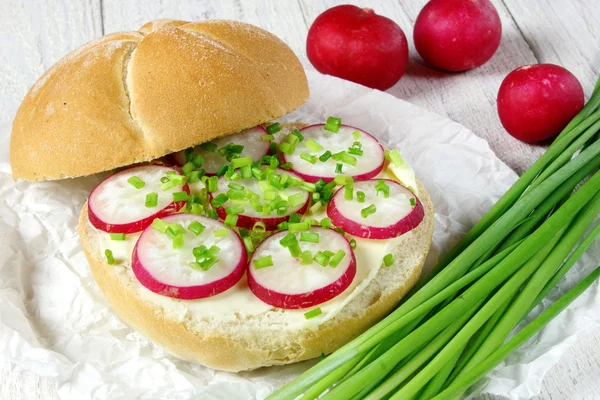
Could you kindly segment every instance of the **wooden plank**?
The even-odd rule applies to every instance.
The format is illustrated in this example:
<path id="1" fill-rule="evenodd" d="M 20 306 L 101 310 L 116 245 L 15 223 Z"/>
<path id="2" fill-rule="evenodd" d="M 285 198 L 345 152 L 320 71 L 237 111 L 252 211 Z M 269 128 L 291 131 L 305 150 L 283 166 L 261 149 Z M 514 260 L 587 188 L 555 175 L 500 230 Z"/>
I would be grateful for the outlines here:
<path id="1" fill-rule="evenodd" d="M 503 26 L 503 36 L 500 48 L 491 60 L 480 68 L 462 73 L 445 73 L 423 65 L 413 46 L 412 29 L 415 19 L 427 0 L 416 0 L 399 2 L 382 2 L 374 7 L 376 12 L 392 19 L 402 27 L 410 43 L 410 63 L 407 71 L 398 84 L 387 91 L 391 94 L 439 114 L 447 116 L 464 125 L 486 140 L 499 157 L 518 173 L 522 173 L 543 152 L 543 148 L 522 143 L 509 136 L 502 127 L 496 114 L 496 95 L 503 78 L 511 71 L 519 66 L 537 62 L 535 57 L 501 0 L 493 0 L 501 18 Z M 321 12 L 337 4 L 336 0 L 299 0 L 306 20 L 309 26 Z M 369 1 L 350 1 L 358 6 L 369 6 Z"/>
<path id="2" fill-rule="evenodd" d="M 600 71 L 600 59 L 598 51 L 598 38 L 600 38 L 600 3 L 596 0 L 563 1 L 557 2 L 553 0 L 504 0 L 505 4 L 538 60 L 543 63 L 553 63 L 563 66 L 573 73 L 581 82 L 587 95 L 590 95 Z"/>
<path id="3" fill-rule="evenodd" d="M 250 2 L 246 1 L 230 0 L 221 1 L 191 0 L 172 2 L 160 0 L 145 0 L 133 2 L 124 2 L 120 0 L 103 0 L 104 25 L 106 32 L 110 32 L 126 30 L 136 30 L 145 23 L 152 20 L 164 18 L 177 19 L 196 21 L 208 19 L 227 19 L 244 21 L 261 27 L 273 33 L 282 39 L 296 52 L 303 51 L 307 28 L 304 22 L 300 8 L 296 1 L 275 1 L 263 0 Z"/>
<path id="4" fill-rule="evenodd" d="M 42 73 L 64 55 L 88 41 L 102 34 L 100 0 L 89 0 L 65 3 L 59 0 L 2 0 L 0 7 L 3 23 L 0 33 L 0 39 L 5 45 L 0 47 L 0 92 L 0 122 L 9 121 L 13 118 L 19 104 L 29 88 Z"/>

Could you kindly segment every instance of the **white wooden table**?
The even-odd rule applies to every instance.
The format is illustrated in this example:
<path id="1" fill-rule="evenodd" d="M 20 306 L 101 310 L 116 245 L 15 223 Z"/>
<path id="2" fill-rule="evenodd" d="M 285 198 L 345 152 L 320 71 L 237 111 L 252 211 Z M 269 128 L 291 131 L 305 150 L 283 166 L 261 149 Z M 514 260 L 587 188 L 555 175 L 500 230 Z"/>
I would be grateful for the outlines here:
<path id="1" fill-rule="evenodd" d="M 413 48 L 408 72 L 389 93 L 459 122 L 487 140 L 500 158 L 520 174 L 543 152 L 542 148 L 525 145 L 511 139 L 502 129 L 495 110 L 495 101 L 498 88 L 504 76 L 518 66 L 534 63 L 554 63 L 564 66 L 579 78 L 588 96 L 600 71 L 600 0 L 493 0 L 502 20 L 503 34 L 501 46 L 490 62 L 474 71 L 458 74 L 448 74 L 432 70 L 420 64 Z M 148 0 L 134 1 L 112 0 L 0 0 L 0 122 L 10 121 L 26 91 L 40 75 L 62 56 L 86 42 L 105 33 L 136 29 L 149 20 L 167 18 L 190 20 L 217 19 L 242 20 L 262 27 L 281 37 L 299 56 L 306 66 L 305 41 L 308 27 L 320 12 L 340 2 L 330 0 L 245 0 Z M 547 375 L 539 399 L 574 400 L 600 399 L 600 328 L 596 327 L 583 337 Z M 57 399 L 54 381 L 28 373 L 0 371 L 0 399 Z M 401 26 L 412 44 L 412 24 L 426 0 L 351 1 L 393 19 Z"/>

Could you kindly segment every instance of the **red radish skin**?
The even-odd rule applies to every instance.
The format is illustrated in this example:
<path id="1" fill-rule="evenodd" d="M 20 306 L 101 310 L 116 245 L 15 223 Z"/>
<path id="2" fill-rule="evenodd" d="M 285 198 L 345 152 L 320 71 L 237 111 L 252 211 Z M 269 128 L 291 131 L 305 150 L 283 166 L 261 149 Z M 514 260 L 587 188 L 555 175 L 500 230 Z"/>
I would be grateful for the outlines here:
<path id="1" fill-rule="evenodd" d="M 396 189 L 400 189 L 415 200 L 415 204 L 407 215 L 387 226 L 381 227 L 367 225 L 362 222 L 368 219 L 350 219 L 340 211 L 340 207 L 338 202 L 355 202 L 357 207 L 366 208 L 370 203 L 368 197 L 364 203 L 356 203 L 356 199 L 350 200 L 344 200 L 345 187 L 342 187 L 336 192 L 329 203 L 327 209 L 327 216 L 330 218 L 333 225 L 344 230 L 348 234 L 367 239 L 389 239 L 397 237 L 417 227 L 423 220 L 425 213 L 424 208 L 418 197 L 396 181 L 386 179 L 384 180 L 391 188 L 393 184 Z M 378 180 L 355 182 L 355 191 L 364 190 L 361 184 L 370 184 L 374 187 Z M 386 217 L 391 220 L 396 216 L 392 213 L 386 213 Z M 395 200 L 390 197 L 390 201 Z"/>
<path id="2" fill-rule="evenodd" d="M 89 221 L 95 228 L 108 233 L 121 233 L 130 234 L 140 232 L 150 225 L 155 218 L 162 218 L 172 214 L 176 213 L 184 207 L 186 203 L 185 201 L 179 202 L 171 202 L 168 206 L 145 218 L 133 222 L 121 224 L 114 224 L 108 223 L 99 218 L 95 212 L 91 199 L 95 191 L 100 189 L 101 185 L 105 181 L 101 181 L 91 192 L 87 204 Z M 108 179 L 121 172 L 135 168 L 140 168 L 145 166 L 133 166 L 120 171 L 108 177 Z M 190 192 L 189 186 L 186 184 L 182 186 L 182 190 L 189 194 Z M 158 166 L 166 168 L 176 171 L 179 174 L 181 174 L 177 168 L 173 167 L 167 167 L 163 165 Z"/>
<path id="3" fill-rule="evenodd" d="M 349 242 L 344 236 L 332 230 L 328 230 L 336 233 L 345 243 L 345 247 L 346 257 L 350 256 L 350 262 L 347 268 L 339 279 L 323 287 L 303 293 L 290 294 L 270 289 L 259 283 L 255 275 L 255 272 L 252 261 L 256 255 L 262 255 L 260 251 L 262 246 L 269 240 L 274 240 L 278 241 L 286 235 L 289 231 L 282 231 L 275 234 L 268 238 L 258 247 L 249 263 L 247 279 L 248 279 L 248 286 L 255 296 L 265 303 L 283 309 L 300 309 L 313 307 L 335 298 L 350 286 L 356 274 L 356 259 Z M 323 232 L 322 228 L 313 228 L 310 232 Z M 297 268 L 304 268 L 308 266 L 302 265 L 296 259 Z M 323 267 L 318 264 L 318 268 L 332 268 L 329 266 Z M 328 248 L 326 243 L 323 249 Z"/>
<path id="4" fill-rule="evenodd" d="M 241 255 L 239 261 L 230 274 L 220 279 L 202 285 L 188 286 L 176 286 L 167 284 L 156 279 L 144 266 L 138 253 L 138 246 L 145 234 L 154 228 L 148 227 L 142 234 L 138 240 L 134 248 L 132 258 L 132 271 L 140 283 L 149 290 L 153 292 L 164 296 L 186 300 L 200 299 L 214 296 L 227 290 L 234 286 L 245 274 L 248 262 L 246 249 L 237 233 L 231 229 L 228 238 L 237 241 L 239 246 Z M 190 214 L 181 213 L 164 219 L 167 223 L 174 217 L 182 217 L 189 216 L 204 223 L 209 218 Z M 221 228 L 226 228 L 223 224 Z"/>
<path id="5" fill-rule="evenodd" d="M 492 57 L 498 48 L 501 40 L 502 30 L 501 22 L 497 11 L 489 0 L 431 0 L 423 8 L 418 15 L 414 28 L 414 41 L 416 49 L 425 62 L 439 69 L 454 72 L 469 70 L 482 65 Z"/>
<path id="6" fill-rule="evenodd" d="M 361 129 L 350 125 L 342 124 L 339 130 L 348 129 L 350 136 L 352 131 L 357 131 L 371 139 L 378 144 L 377 148 L 370 152 L 366 152 L 362 157 L 379 158 L 381 162 L 374 168 L 363 173 L 355 174 L 348 174 L 356 181 L 360 181 L 372 179 L 380 173 L 383 169 L 385 159 L 383 146 L 379 143 L 377 138 Z M 331 168 L 331 175 L 327 176 L 310 174 L 302 171 L 301 164 L 306 162 L 298 159 L 294 160 L 287 154 L 281 153 L 281 158 L 284 163 L 290 162 L 293 166 L 292 171 L 306 182 L 314 183 L 322 179 L 326 182 L 332 182 L 337 174 L 334 173 L 335 169 L 335 162 Z M 323 128 L 325 124 L 314 124 L 303 128 L 299 131 L 305 134 L 305 140 L 311 138 L 306 133 L 315 128 Z M 334 153 L 343 150 L 347 150 L 347 147 L 341 148 L 331 151 Z M 299 154 L 303 151 L 298 147 L 294 154 Z M 337 135 L 343 134 L 339 132 L 331 136 L 335 139 Z M 320 165 L 322 164 L 319 160 L 317 163 Z M 360 161 L 360 157 L 357 159 Z M 302 141 L 299 146 L 303 143 Z"/>
<path id="7" fill-rule="evenodd" d="M 403 31 L 395 22 L 383 16 L 377 14 L 371 9 L 366 8 L 362 9 L 352 5 L 340 5 L 327 10 L 317 17 L 309 30 L 307 40 L 307 54 L 310 61 L 319 72 L 349 80 L 375 89 L 386 90 L 393 86 L 404 74 L 408 61 L 408 44 Z"/>
<path id="8" fill-rule="evenodd" d="M 567 70 L 559 66 L 551 64 L 537 64 L 517 68 L 506 76 L 499 89 L 497 100 L 498 115 L 502 124 L 508 133 L 519 140 L 530 143 L 536 143 L 556 136 L 582 108 L 584 104 L 584 93 L 581 85 L 575 76 Z"/>

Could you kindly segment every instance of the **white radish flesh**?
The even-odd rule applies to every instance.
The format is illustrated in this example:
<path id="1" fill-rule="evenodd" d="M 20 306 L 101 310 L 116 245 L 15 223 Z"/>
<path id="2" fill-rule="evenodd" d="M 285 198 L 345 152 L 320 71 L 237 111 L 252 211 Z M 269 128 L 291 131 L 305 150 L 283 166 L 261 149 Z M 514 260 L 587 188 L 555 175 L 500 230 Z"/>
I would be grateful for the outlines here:
<path id="1" fill-rule="evenodd" d="M 351 283 L 356 273 L 356 261 L 351 246 L 344 236 L 333 230 L 312 227 L 310 232 L 319 234 L 319 243 L 298 241 L 302 251 L 310 251 L 314 257 L 318 252 L 328 250 L 336 254 L 340 249 L 346 254 L 336 267 L 328 266 L 323 266 L 314 261 L 310 264 L 304 266 L 298 258 L 292 256 L 289 250 L 280 244 L 280 240 L 287 235 L 289 231 L 278 232 L 269 237 L 256 249 L 249 264 L 248 281 L 249 287 L 258 298 L 269 305 L 286 309 L 308 308 L 325 302 L 341 294 Z M 253 261 L 270 255 L 273 262 L 272 266 L 257 269 Z M 298 240 L 301 234 L 295 233 Z"/>
<path id="2" fill-rule="evenodd" d="M 173 203 L 173 192 L 189 191 L 187 185 L 177 185 L 166 190 L 161 189 L 161 178 L 168 176 L 167 173 L 179 172 L 173 168 L 160 165 L 144 165 L 125 169 L 108 177 L 95 187 L 88 198 L 88 210 L 90 222 L 98 229 L 111 233 L 130 233 L 139 232 L 146 228 L 153 220 L 176 212 L 184 206 L 185 202 Z M 145 207 L 146 197 L 151 191 L 158 195 L 156 207 Z M 144 181 L 144 186 L 138 189 L 128 182 L 131 177 L 136 177 Z"/>
<path id="3" fill-rule="evenodd" d="M 153 292 L 166 296 L 182 299 L 195 299 L 213 296 L 234 286 L 244 275 L 247 263 L 247 254 L 242 242 L 236 232 L 224 226 L 221 222 L 205 217 L 193 214 L 181 213 L 164 218 L 163 222 L 180 224 L 186 229 L 183 248 L 173 249 L 172 241 L 166 234 L 149 227 L 142 233 L 133 251 L 132 269 L 139 282 Z M 203 245 L 209 248 L 216 244 L 220 249 L 216 254 L 219 260 L 206 271 L 190 267 L 190 263 L 196 261 L 193 252 L 193 248 Z M 198 236 L 188 229 L 189 225 L 196 221 L 206 227 L 203 232 Z M 227 236 L 221 237 L 215 237 L 214 231 L 227 229 Z"/>
<path id="4" fill-rule="evenodd" d="M 290 162 L 293 166 L 292 170 L 305 180 L 309 182 L 315 182 L 322 178 L 328 182 L 332 180 L 341 173 L 336 173 L 336 164 L 342 164 L 342 175 L 352 176 L 355 181 L 371 179 L 381 172 L 385 160 L 383 148 L 375 137 L 357 128 L 342 124 L 337 134 L 324 129 L 324 124 L 307 126 L 299 131 L 305 137 L 296 147 L 293 155 L 283 154 L 284 162 Z M 356 159 L 356 166 L 329 158 L 324 162 L 317 160 L 314 164 L 302 158 L 303 152 L 317 157 L 328 151 L 334 154 L 344 151 L 348 152 L 355 142 L 360 142 L 363 156 L 348 154 Z M 309 139 L 318 143 L 324 149 L 314 152 L 306 146 Z M 355 137 L 354 132 L 358 132 Z"/>
<path id="5" fill-rule="evenodd" d="M 240 145 L 245 146 L 239 156 L 242 157 L 250 156 L 253 162 L 259 161 L 261 157 L 269 153 L 270 141 L 265 141 L 261 138 L 266 134 L 266 130 L 261 126 L 256 127 L 239 132 L 239 133 L 219 138 L 211 141 L 216 146 L 216 150 L 212 152 L 202 149 L 200 145 L 193 147 L 192 155 L 199 154 L 204 157 L 204 162 L 202 166 L 207 175 L 215 175 L 223 165 L 229 163 L 225 157 L 220 154 L 218 150 L 231 143 L 235 145 Z M 172 154 L 173 159 L 178 165 L 183 166 L 186 162 L 185 150 Z"/>
<path id="6" fill-rule="evenodd" d="M 334 226 L 341 228 L 347 233 L 358 237 L 370 239 L 388 239 L 396 237 L 417 227 L 424 218 L 424 209 L 417 196 L 407 188 L 392 180 L 382 180 L 389 189 L 389 197 L 385 197 L 383 191 L 377 192 L 377 185 L 380 180 L 369 180 L 354 183 L 353 199 L 348 201 L 345 197 L 345 187 L 339 189 L 328 204 L 327 213 Z M 375 205 L 376 211 L 365 217 L 361 214 L 362 210 L 371 206 Z M 365 193 L 365 201 L 359 204 L 357 192 Z"/>

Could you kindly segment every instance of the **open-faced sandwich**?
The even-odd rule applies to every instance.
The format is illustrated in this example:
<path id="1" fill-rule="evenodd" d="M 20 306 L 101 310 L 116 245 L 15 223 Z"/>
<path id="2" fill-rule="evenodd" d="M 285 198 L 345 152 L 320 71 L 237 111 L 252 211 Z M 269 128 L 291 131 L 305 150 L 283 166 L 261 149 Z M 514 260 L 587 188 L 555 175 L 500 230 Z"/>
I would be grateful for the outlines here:
<path id="1" fill-rule="evenodd" d="M 366 127 L 351 127 L 332 117 L 318 124 L 272 122 L 302 105 L 309 95 L 305 73 L 292 51 L 273 35 L 251 25 L 227 21 L 161 21 L 144 25 L 140 31 L 107 35 L 71 53 L 45 73 L 25 97 L 14 122 L 10 152 L 14 177 L 32 180 L 72 178 L 118 169 L 92 191 L 78 221 L 81 243 L 97 283 L 118 315 L 161 347 L 182 358 L 223 370 L 238 371 L 308 359 L 332 352 L 385 316 L 417 281 L 430 245 L 433 228 L 433 209 L 429 195 L 396 149 L 385 149 Z"/>

